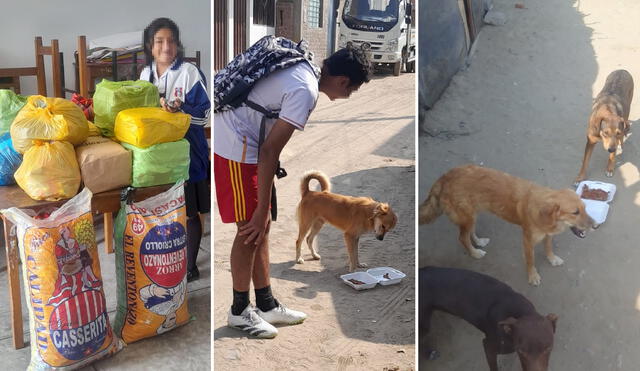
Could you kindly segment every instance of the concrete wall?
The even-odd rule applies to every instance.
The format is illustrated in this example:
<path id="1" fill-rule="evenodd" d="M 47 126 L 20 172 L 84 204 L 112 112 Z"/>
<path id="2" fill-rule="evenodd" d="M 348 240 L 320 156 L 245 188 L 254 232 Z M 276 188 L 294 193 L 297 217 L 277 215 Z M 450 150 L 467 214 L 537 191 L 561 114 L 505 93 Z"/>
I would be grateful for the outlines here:
<path id="1" fill-rule="evenodd" d="M 315 54 L 315 60 L 318 65 L 320 65 L 323 59 L 327 57 L 328 44 L 327 41 L 327 35 L 329 31 L 330 1 L 332 0 L 323 0 L 323 18 L 322 27 L 318 28 L 314 27 L 309 27 L 308 20 L 308 6 L 309 0 L 302 0 L 302 14 L 301 33 L 301 37 L 309 43 L 310 48 Z"/>
<path id="2" fill-rule="evenodd" d="M 0 31 L 2 38 L 0 45 L 0 68 L 35 66 L 34 45 L 34 36 L 42 36 L 45 45 L 49 45 L 51 39 L 56 38 L 64 55 L 66 86 L 73 88 L 75 84 L 75 76 L 73 68 L 73 53 L 76 49 L 78 35 L 87 35 L 87 40 L 117 33 L 139 31 L 142 39 L 142 30 L 156 17 L 168 17 L 174 20 L 180 28 L 182 41 L 187 56 L 193 56 L 196 49 L 201 51 L 201 68 L 207 77 L 208 82 L 211 82 L 210 62 L 211 6 L 209 0 L 193 0 L 178 2 L 167 0 L 120 0 L 102 1 L 92 0 L 81 2 L 66 0 L 51 1 L 31 0 L 3 1 L 0 13 Z M 21 78 L 22 94 L 35 94 L 37 90 L 35 77 Z M 49 94 L 52 94 L 50 58 L 45 58 Z"/>
<path id="3" fill-rule="evenodd" d="M 302 22 L 301 10 L 302 4 L 296 0 L 278 0 L 276 4 L 276 36 L 282 36 L 290 39 L 296 41 L 301 39 L 300 33 L 301 31 L 301 20 Z"/>

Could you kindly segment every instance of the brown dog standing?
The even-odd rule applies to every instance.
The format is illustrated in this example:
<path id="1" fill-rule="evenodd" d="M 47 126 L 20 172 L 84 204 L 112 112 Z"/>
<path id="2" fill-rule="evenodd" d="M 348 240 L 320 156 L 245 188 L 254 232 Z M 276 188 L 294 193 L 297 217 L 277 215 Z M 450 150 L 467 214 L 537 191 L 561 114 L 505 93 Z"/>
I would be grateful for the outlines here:
<path id="1" fill-rule="evenodd" d="M 604 148 L 610 153 L 605 175 L 609 177 L 613 176 L 617 146 L 622 146 L 624 137 L 628 134 L 630 127 L 628 119 L 633 93 L 633 79 L 630 73 L 625 70 L 616 70 L 607 77 L 605 85 L 594 101 L 588 125 L 586 146 L 581 169 L 575 181 L 576 184 L 585 179 L 586 170 L 594 147 L 597 142 L 602 140 Z"/>
<path id="2" fill-rule="evenodd" d="M 471 256 L 478 259 L 485 255 L 485 251 L 473 247 L 471 242 L 480 247 L 487 246 L 489 238 L 479 238 L 475 232 L 476 214 L 481 211 L 488 211 L 509 222 L 521 226 L 523 231 L 523 247 L 529 283 L 537 286 L 540 282 L 540 277 L 534 265 L 534 246 L 544 239 L 546 256 L 551 265 L 556 266 L 563 264 L 563 260 L 554 254 L 552 248 L 552 236 L 560 233 L 569 226 L 575 235 L 581 238 L 585 237 L 587 229 L 591 228 L 595 222 L 586 214 L 584 203 L 574 191 L 567 189 L 557 190 L 537 185 L 530 181 L 492 169 L 471 165 L 453 168 L 437 180 L 432 187 L 428 197 L 419 208 L 419 224 L 430 223 L 443 213 L 447 214 L 451 221 L 459 227 L 459 240 Z"/>
<path id="3" fill-rule="evenodd" d="M 383 240 L 385 233 L 394 228 L 397 221 L 397 217 L 388 204 L 375 201 L 368 197 L 353 197 L 330 193 L 330 183 L 328 177 L 319 171 L 310 171 L 303 176 L 300 186 L 302 198 L 298 206 L 297 212 L 299 227 L 299 233 L 296 243 L 296 262 L 303 264 L 304 260 L 301 256 L 301 245 L 305 237 L 314 260 L 321 258 L 313 246 L 313 240 L 326 221 L 344 232 L 344 238 L 349 257 L 349 267 L 352 272 L 358 267 L 366 267 L 365 263 L 360 263 L 358 256 L 358 245 L 360 236 L 369 231 L 374 231 L 378 240 Z M 321 184 L 321 191 L 319 192 L 309 190 L 309 182 L 314 178 Z"/>
<path id="4" fill-rule="evenodd" d="M 485 336 L 483 344 L 487 361 L 491 371 L 498 371 L 497 354 L 517 353 L 524 371 L 546 371 L 554 342 L 557 318 L 556 314 L 540 315 L 529 300 L 504 283 L 484 274 L 461 269 L 433 267 L 424 267 L 419 270 L 419 319 L 420 339 L 423 339 L 430 329 L 431 317 L 434 310 L 442 311 L 462 318 L 483 332 Z M 431 357 L 437 354 L 433 349 L 421 346 L 421 352 Z"/>

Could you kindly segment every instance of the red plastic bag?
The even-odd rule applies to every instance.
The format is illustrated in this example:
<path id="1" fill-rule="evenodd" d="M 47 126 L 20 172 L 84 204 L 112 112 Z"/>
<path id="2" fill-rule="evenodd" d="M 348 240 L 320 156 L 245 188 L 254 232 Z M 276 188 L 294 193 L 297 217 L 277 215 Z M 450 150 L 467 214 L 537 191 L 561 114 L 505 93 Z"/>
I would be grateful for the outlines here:
<path id="1" fill-rule="evenodd" d="M 81 108 L 87 120 L 92 121 L 94 120 L 93 101 L 91 98 L 87 98 L 83 97 L 76 93 L 72 95 L 71 101 Z"/>

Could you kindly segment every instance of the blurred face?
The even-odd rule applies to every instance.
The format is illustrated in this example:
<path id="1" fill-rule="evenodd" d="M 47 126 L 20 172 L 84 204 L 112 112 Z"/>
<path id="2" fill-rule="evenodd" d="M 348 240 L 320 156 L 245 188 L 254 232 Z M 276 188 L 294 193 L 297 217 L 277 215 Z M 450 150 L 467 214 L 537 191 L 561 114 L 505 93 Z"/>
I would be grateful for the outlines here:
<path id="1" fill-rule="evenodd" d="M 346 76 L 329 76 L 327 87 L 324 91 L 330 100 L 340 99 L 344 99 L 349 98 L 351 94 L 359 89 L 361 85 L 351 85 L 350 79 Z"/>
<path id="2" fill-rule="evenodd" d="M 177 44 L 174 38 L 173 34 L 170 30 L 166 28 L 162 28 L 156 32 L 153 38 L 151 51 L 154 59 L 158 64 L 162 64 L 167 65 L 173 63 L 173 62 L 177 55 Z"/>

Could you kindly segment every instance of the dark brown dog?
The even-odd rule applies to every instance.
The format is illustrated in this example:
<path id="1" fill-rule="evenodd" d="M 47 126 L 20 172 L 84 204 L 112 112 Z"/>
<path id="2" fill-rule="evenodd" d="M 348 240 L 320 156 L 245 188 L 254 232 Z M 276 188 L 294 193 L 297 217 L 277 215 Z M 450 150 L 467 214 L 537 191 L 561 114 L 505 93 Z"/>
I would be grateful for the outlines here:
<path id="1" fill-rule="evenodd" d="M 318 171 L 309 171 L 302 177 L 300 188 L 302 197 L 297 210 L 299 233 L 296 242 L 296 262 L 303 264 L 304 260 L 301 255 L 301 247 L 305 237 L 314 260 L 321 259 L 313 245 L 314 238 L 326 222 L 330 224 L 344 232 L 344 238 L 349 258 L 349 269 L 352 273 L 358 268 L 368 267 L 365 263 L 360 262 L 358 252 L 359 237 L 363 234 L 370 231 L 374 232 L 378 240 L 382 240 L 387 232 L 394 228 L 397 222 L 397 216 L 388 204 L 375 201 L 369 197 L 354 197 L 337 194 L 330 192 L 331 185 L 327 176 Z M 309 190 L 309 182 L 314 178 L 321 184 L 321 191 L 319 192 Z"/>
<path id="2" fill-rule="evenodd" d="M 438 310 L 460 317 L 476 327 L 485 334 L 483 344 L 487 361 L 491 371 L 498 371 L 497 355 L 517 352 L 524 371 L 547 371 L 550 354 L 553 347 L 557 317 L 554 313 L 546 316 L 539 315 L 531 302 L 505 284 L 489 276 L 467 270 L 447 268 L 426 267 L 419 270 L 419 326 L 421 339 L 429 331 L 432 312 Z M 433 350 L 425 347 L 420 347 L 423 354 L 431 356 L 438 353 Z"/>
<path id="3" fill-rule="evenodd" d="M 546 257 L 552 266 L 563 265 L 563 260 L 553 253 L 552 244 L 552 236 L 561 233 L 568 227 L 580 238 L 584 238 L 587 230 L 593 227 L 594 222 L 586 213 L 584 203 L 576 193 L 570 189 L 556 190 L 538 185 L 528 180 L 516 177 L 493 169 L 472 165 L 467 165 L 452 169 L 438 179 L 431 189 L 428 197 L 419 208 L 419 224 L 430 223 L 444 212 L 455 225 L 459 226 L 459 240 L 469 254 L 476 259 L 482 258 L 486 252 L 472 246 L 472 242 L 479 247 L 485 247 L 490 239 L 478 237 L 475 232 L 476 214 L 481 211 L 488 211 L 509 222 L 521 226 L 523 233 L 523 248 L 529 283 L 533 285 L 539 285 L 541 280 L 534 263 L 534 246 L 544 240 Z"/>
<path id="4" fill-rule="evenodd" d="M 609 152 L 609 158 L 605 173 L 607 177 L 612 177 L 614 172 L 616 151 L 619 144 L 622 148 L 624 137 L 628 134 L 630 127 L 628 119 L 633 93 L 633 79 L 630 73 L 625 70 L 616 70 L 607 77 L 605 85 L 594 101 L 588 125 L 586 146 L 581 169 L 575 180 L 576 184 L 585 179 L 586 170 L 595 144 L 601 140 L 605 149 Z"/>

